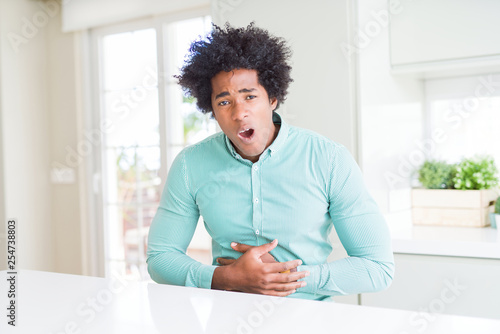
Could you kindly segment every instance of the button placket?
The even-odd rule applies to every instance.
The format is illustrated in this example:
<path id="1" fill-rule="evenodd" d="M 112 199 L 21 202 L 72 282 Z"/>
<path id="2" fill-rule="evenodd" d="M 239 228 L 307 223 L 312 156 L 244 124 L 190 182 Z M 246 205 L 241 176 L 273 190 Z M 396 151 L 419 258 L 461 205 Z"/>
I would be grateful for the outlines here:
<path id="1" fill-rule="evenodd" d="M 254 233 L 256 237 L 257 245 L 260 245 L 259 238 L 258 238 L 261 234 L 262 215 L 261 214 L 262 210 L 261 189 L 260 167 L 256 162 L 251 169 L 252 188 L 253 214 L 252 221 Z"/>

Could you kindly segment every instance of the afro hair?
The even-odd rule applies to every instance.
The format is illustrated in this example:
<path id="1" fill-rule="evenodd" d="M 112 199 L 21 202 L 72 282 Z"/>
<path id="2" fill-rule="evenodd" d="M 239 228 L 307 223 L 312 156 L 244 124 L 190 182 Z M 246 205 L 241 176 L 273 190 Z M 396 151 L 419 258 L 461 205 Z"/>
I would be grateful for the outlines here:
<path id="1" fill-rule="evenodd" d="M 294 80 L 290 78 L 291 66 L 287 63 L 291 56 L 291 51 L 284 39 L 270 35 L 268 31 L 254 26 L 253 21 L 245 28 L 233 28 L 227 22 L 223 28 L 213 24 L 213 31 L 204 39 L 194 41 L 191 45 L 184 65 L 180 70 L 180 75 L 175 76 L 183 89 L 188 95 L 197 99 L 197 105 L 202 113 L 212 112 L 211 96 L 212 92 L 211 79 L 222 70 L 228 72 L 236 69 L 242 69 L 257 70 L 259 84 L 264 87 L 269 97 L 277 99 L 277 107 L 285 100 L 289 84 Z"/>

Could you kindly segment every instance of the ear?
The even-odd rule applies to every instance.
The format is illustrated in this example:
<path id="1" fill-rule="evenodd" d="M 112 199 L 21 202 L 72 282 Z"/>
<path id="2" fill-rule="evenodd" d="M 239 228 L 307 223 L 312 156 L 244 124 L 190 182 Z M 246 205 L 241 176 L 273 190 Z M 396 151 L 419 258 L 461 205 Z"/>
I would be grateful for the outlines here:
<path id="1" fill-rule="evenodd" d="M 270 104 L 273 111 L 276 109 L 278 101 L 276 97 L 274 97 L 270 99 Z"/>

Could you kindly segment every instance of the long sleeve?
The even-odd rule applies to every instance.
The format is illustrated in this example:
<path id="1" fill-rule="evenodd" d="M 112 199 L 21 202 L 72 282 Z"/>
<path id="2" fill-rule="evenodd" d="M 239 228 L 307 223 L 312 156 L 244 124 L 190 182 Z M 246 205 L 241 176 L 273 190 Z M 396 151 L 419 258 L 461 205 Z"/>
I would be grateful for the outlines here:
<path id="1" fill-rule="evenodd" d="M 184 151 L 177 156 L 172 165 L 160 201 L 160 205 L 151 225 L 148 240 L 147 261 L 149 274 L 153 280 L 160 283 L 187 286 L 192 287 L 211 288 L 212 276 L 216 267 L 202 264 L 186 255 L 186 250 L 193 236 L 200 214 L 194 199 L 189 190 L 189 180 L 187 175 Z"/>
<path id="2" fill-rule="evenodd" d="M 307 292 L 319 295 L 331 296 L 380 291 L 388 287 L 392 282 L 394 271 L 394 260 L 392 250 L 390 234 L 386 223 L 377 205 L 366 189 L 360 169 L 346 148 L 338 144 L 332 154 L 329 190 L 329 212 L 336 231 L 349 257 L 328 263 L 313 265 L 301 265 L 298 270 L 310 270 L 310 276 L 304 279 L 307 283 L 306 287 L 300 289 L 301 292 Z"/>

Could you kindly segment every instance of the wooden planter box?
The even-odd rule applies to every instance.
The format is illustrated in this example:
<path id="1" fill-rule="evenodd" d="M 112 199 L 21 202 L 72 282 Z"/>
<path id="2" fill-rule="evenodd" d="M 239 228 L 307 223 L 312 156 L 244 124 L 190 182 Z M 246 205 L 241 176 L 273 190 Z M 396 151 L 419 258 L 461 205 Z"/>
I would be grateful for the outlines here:
<path id="1" fill-rule="evenodd" d="M 494 202 L 498 196 L 496 190 L 463 190 L 421 189 L 417 188 L 412 190 L 412 212 L 413 224 L 420 225 L 459 226 L 474 227 L 484 227 L 490 225 L 488 214 L 494 211 Z"/>

